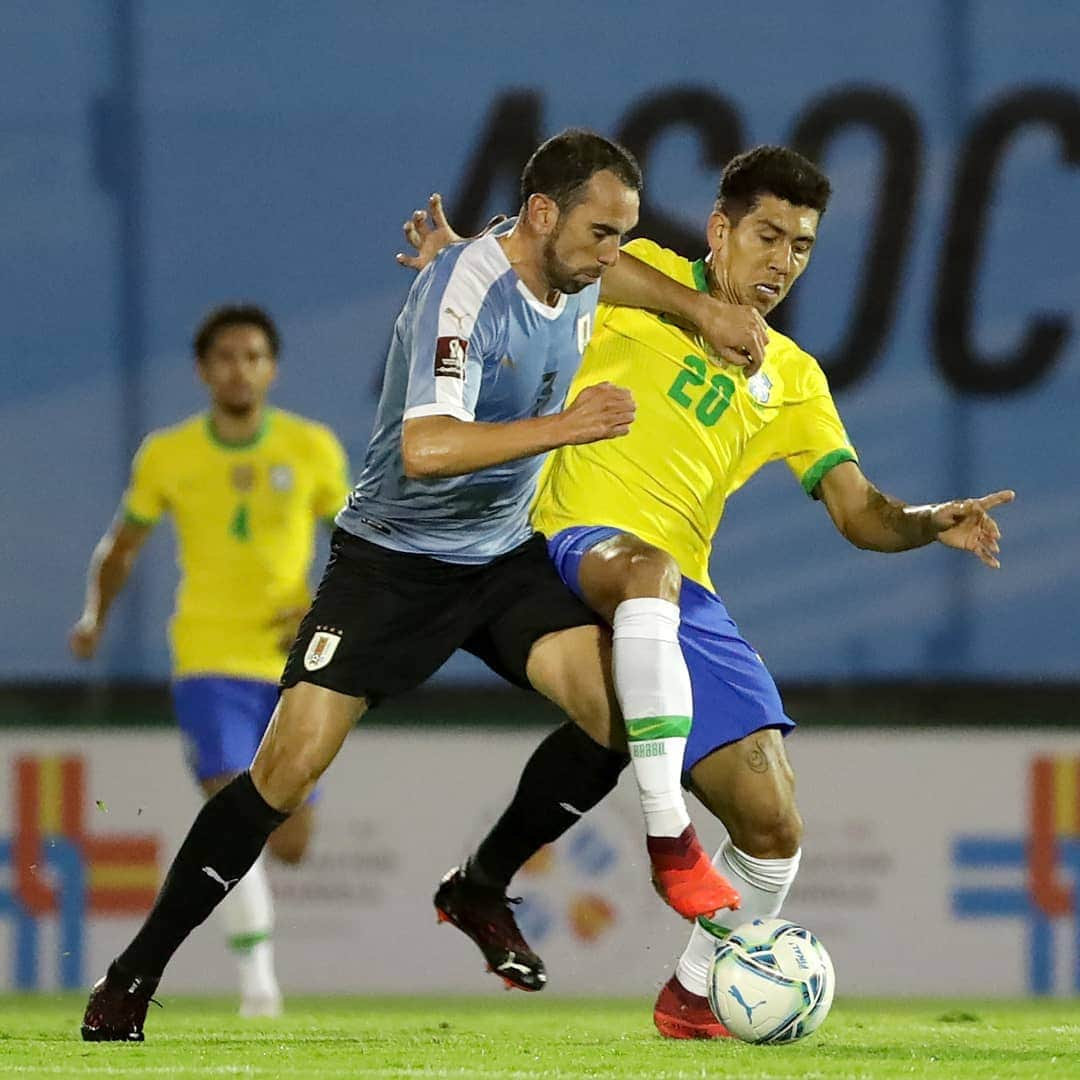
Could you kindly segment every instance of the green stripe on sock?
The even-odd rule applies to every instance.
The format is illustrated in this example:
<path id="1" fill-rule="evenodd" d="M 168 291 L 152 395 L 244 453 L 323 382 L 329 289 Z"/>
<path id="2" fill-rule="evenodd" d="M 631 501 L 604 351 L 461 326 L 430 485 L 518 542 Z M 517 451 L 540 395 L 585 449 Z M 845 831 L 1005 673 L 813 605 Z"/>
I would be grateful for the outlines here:
<path id="1" fill-rule="evenodd" d="M 271 938 L 271 931 L 264 931 L 235 935 L 228 937 L 228 946 L 232 951 L 241 952 L 249 952 L 258 944 Z"/>
<path id="2" fill-rule="evenodd" d="M 625 721 L 628 740 L 632 742 L 639 741 L 678 737 L 684 738 L 688 737 L 692 724 L 691 718 L 683 716 L 662 716 L 658 717 L 646 717 Z"/>

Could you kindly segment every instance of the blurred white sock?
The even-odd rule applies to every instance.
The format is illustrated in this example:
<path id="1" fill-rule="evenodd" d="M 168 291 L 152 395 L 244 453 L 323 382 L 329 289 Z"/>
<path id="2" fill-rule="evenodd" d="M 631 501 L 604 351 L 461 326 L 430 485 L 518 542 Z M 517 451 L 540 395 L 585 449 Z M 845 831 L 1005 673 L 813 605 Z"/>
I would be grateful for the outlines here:
<path id="1" fill-rule="evenodd" d="M 246 1017 L 273 1017 L 282 1014 L 283 1000 L 274 972 L 273 947 L 269 938 L 258 942 L 245 952 L 238 955 L 241 993 L 240 1015 Z"/>
<path id="2" fill-rule="evenodd" d="M 265 868 L 265 857 L 261 855 L 251 869 L 232 890 L 219 907 L 226 930 L 228 946 L 237 958 L 241 1000 L 241 1014 L 247 1016 L 272 1016 L 281 1013 L 282 999 L 274 969 L 272 938 L 274 916 L 272 896 Z"/>

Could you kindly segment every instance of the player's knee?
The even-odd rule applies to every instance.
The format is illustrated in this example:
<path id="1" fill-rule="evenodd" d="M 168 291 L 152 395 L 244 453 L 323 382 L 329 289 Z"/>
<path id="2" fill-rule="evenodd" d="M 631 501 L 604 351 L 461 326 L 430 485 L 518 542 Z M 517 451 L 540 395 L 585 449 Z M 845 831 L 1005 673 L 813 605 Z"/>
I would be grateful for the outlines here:
<path id="1" fill-rule="evenodd" d="M 681 572 L 677 563 L 668 553 L 647 544 L 638 542 L 620 552 L 619 558 L 618 577 L 622 599 L 656 597 L 677 603 L 681 585 Z"/>
<path id="2" fill-rule="evenodd" d="M 294 752 L 284 753 L 263 754 L 261 750 L 251 768 L 252 779 L 263 798 L 275 808 L 291 813 L 301 805 L 314 787 L 322 772 L 322 763 L 302 748 L 297 748 Z"/>
<path id="3" fill-rule="evenodd" d="M 643 598 L 656 598 L 678 603 L 682 578 L 677 562 L 666 552 L 629 535 L 621 535 L 592 548 L 583 559 L 579 571 L 579 582 L 589 604 L 610 622 L 622 601 Z"/>

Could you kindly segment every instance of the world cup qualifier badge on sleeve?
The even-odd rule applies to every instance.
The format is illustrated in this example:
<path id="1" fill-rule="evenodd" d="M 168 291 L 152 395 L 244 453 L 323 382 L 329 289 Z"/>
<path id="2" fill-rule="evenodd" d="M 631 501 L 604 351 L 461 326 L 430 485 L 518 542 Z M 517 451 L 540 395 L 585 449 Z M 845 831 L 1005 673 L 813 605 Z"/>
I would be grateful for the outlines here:
<path id="1" fill-rule="evenodd" d="M 434 365 L 434 375 L 438 378 L 450 378 L 460 380 L 464 380 L 468 346 L 468 341 L 460 337 L 447 336 L 437 338 Z"/>

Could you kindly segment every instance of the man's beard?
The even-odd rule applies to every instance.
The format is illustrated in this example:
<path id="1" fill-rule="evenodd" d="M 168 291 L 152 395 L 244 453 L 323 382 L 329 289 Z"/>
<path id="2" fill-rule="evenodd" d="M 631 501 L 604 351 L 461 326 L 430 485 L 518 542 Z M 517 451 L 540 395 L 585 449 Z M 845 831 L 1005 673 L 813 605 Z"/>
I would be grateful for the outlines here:
<path id="1" fill-rule="evenodd" d="M 593 282 L 576 279 L 573 270 L 557 256 L 555 246 L 559 234 L 557 232 L 549 238 L 543 249 L 543 271 L 549 287 L 565 294 L 576 294 Z"/>

